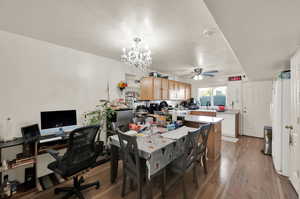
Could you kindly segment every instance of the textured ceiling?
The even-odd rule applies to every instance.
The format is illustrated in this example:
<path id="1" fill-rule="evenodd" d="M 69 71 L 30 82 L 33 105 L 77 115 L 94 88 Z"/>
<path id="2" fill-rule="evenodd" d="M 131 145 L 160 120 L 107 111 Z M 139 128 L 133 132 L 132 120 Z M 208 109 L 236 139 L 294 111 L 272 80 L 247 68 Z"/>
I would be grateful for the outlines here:
<path id="1" fill-rule="evenodd" d="M 254 80 L 269 79 L 273 77 L 279 71 L 288 67 L 290 58 L 300 44 L 300 0 L 277 0 L 273 1 L 267 0 L 205 0 L 207 6 L 235 53 L 249 78 Z"/>
<path id="2" fill-rule="evenodd" d="M 183 75 L 188 73 L 193 70 L 193 66 L 201 66 L 207 70 L 220 69 L 219 75 L 229 75 L 244 72 L 219 28 L 202 0 L 191 0 L 187 1 L 177 0 L 76 0 L 28 0 L 24 1 L 16 0 L 0 0 L 0 29 L 45 41 L 118 60 L 119 60 L 123 47 L 127 47 L 132 45 L 132 39 L 137 36 L 141 37 L 145 43 L 149 46 L 153 54 L 153 62 L 152 69 L 176 75 Z M 208 38 L 202 33 L 206 30 L 213 30 L 214 34 Z"/>

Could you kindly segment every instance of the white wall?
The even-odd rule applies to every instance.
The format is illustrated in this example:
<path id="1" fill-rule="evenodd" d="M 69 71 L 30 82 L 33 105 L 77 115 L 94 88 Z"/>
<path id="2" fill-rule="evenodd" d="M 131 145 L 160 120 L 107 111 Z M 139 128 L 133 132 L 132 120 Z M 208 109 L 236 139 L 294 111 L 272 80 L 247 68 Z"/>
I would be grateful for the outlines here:
<path id="1" fill-rule="evenodd" d="M 120 62 L 110 59 L 64 47 L 18 35 L 0 31 L 0 90 L 1 94 L 0 99 L 0 134 L 2 137 L 9 138 L 21 136 L 20 127 L 24 125 L 40 121 L 40 111 L 71 109 L 77 109 L 78 120 L 83 112 L 93 109 L 100 99 L 107 98 L 107 84 L 109 81 L 111 99 L 118 98 L 120 94 L 116 86 L 119 81 L 125 79 L 125 73 L 142 75 L 132 67 L 127 66 Z M 7 121 L 8 116 L 11 120 Z"/>
<path id="2" fill-rule="evenodd" d="M 215 87 L 222 86 L 227 86 L 227 104 L 228 108 L 232 108 L 231 103 L 232 105 L 232 101 L 234 102 L 234 106 L 233 109 L 241 109 L 242 107 L 242 81 L 230 82 L 228 81 L 228 77 L 221 77 L 219 78 L 211 78 L 206 80 L 196 81 L 191 80 L 192 88 L 192 96 L 194 97 L 198 97 L 198 89 L 201 88 Z"/>
<path id="3" fill-rule="evenodd" d="M 191 81 L 192 87 L 192 96 L 194 97 L 198 97 L 198 88 L 216 87 L 219 86 L 227 86 L 227 108 L 232 109 L 231 104 L 233 100 L 234 104 L 234 105 L 233 109 L 241 111 L 240 112 L 241 117 L 240 124 L 241 134 L 245 133 L 244 132 L 244 124 L 243 105 L 244 107 L 243 100 L 243 85 L 247 82 L 254 83 L 259 86 L 263 86 L 266 81 L 250 81 L 246 79 L 246 80 L 234 82 L 229 82 L 227 78 L 228 77 L 222 77 L 217 79 L 213 78 L 205 80 L 199 81 Z M 269 109 L 269 105 L 271 102 L 271 95 L 267 95 L 268 97 L 264 100 L 268 101 L 268 102 L 264 110 L 267 109 L 266 114 L 261 117 L 257 117 L 258 121 L 252 120 L 251 122 L 255 127 L 255 124 L 260 123 L 262 122 L 260 121 L 265 121 L 264 125 L 269 125 L 271 120 L 270 118 Z M 269 87 L 269 93 L 271 93 L 273 88 Z M 271 81 L 268 81 L 270 84 L 271 85 Z"/>

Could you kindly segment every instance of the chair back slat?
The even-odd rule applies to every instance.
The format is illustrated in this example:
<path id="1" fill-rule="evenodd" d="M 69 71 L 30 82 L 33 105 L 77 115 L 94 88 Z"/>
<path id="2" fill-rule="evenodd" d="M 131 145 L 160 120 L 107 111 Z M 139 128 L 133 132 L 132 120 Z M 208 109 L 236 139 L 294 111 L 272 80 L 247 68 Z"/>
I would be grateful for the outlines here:
<path id="1" fill-rule="evenodd" d="M 118 136 L 120 144 L 120 151 L 123 162 L 123 166 L 126 171 L 129 174 L 134 176 L 140 178 L 140 161 L 138 153 L 137 137 L 124 134 L 123 132 L 118 129 L 117 130 Z"/>
<path id="2" fill-rule="evenodd" d="M 209 133 L 211 129 L 212 124 L 211 126 L 211 124 L 206 124 L 200 127 L 201 140 L 201 143 L 198 148 L 198 153 L 204 153 L 206 150 L 208 142 Z"/>
<path id="3" fill-rule="evenodd" d="M 180 169 L 185 170 L 187 169 L 193 164 L 196 159 L 197 153 L 197 145 L 200 135 L 200 131 L 198 130 L 195 131 L 191 132 L 188 132 L 188 134 L 185 139 L 184 146 L 184 151 L 183 156 L 181 160 L 183 164 L 181 165 L 184 167 Z"/>

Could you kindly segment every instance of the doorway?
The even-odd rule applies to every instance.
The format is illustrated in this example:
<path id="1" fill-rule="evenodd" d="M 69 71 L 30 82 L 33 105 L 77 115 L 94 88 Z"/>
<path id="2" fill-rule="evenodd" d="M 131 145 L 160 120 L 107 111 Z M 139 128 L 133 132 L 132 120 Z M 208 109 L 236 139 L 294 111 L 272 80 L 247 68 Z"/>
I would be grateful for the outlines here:
<path id="1" fill-rule="evenodd" d="M 270 111 L 270 106 L 272 99 L 272 81 L 253 81 L 251 82 L 244 82 L 242 90 L 243 94 L 243 108 L 242 113 L 243 125 L 243 134 L 249 136 L 257 137 L 262 138 L 263 136 L 263 129 L 265 125 L 271 126 Z"/>

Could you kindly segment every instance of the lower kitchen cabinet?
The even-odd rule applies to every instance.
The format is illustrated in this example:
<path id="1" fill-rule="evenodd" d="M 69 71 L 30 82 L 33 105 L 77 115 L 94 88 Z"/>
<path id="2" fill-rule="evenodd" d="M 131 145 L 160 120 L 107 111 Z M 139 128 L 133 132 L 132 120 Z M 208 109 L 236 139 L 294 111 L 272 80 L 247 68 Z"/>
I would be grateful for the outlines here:
<path id="1" fill-rule="evenodd" d="M 240 128 L 239 127 L 239 113 L 224 113 L 218 112 L 216 116 L 224 119 L 222 123 L 222 134 L 223 136 L 234 137 L 238 137 L 239 135 Z"/>

